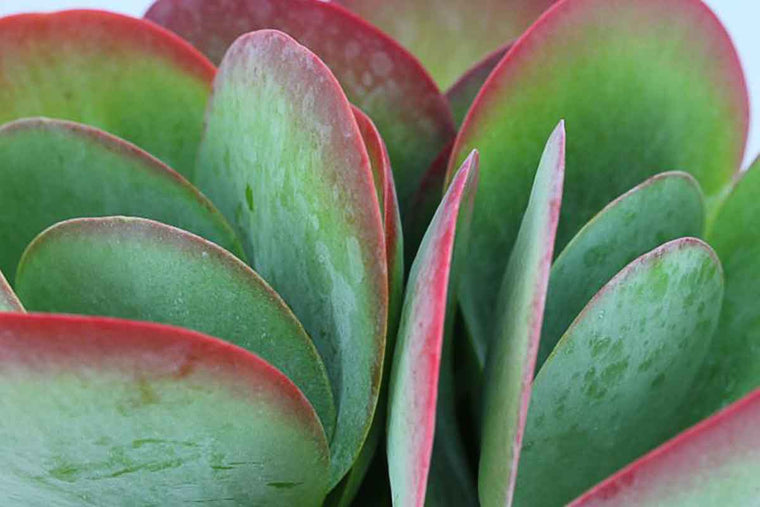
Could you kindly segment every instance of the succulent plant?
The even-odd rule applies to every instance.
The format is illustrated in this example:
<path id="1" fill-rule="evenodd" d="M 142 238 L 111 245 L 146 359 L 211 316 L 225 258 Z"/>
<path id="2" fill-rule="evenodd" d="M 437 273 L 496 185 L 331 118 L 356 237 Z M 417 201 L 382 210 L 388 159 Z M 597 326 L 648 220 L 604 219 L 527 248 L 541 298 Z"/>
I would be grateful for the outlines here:
<path id="1" fill-rule="evenodd" d="M 435 506 L 752 505 L 760 498 L 760 227 L 760 160 L 740 172 L 749 123 L 746 85 L 734 48 L 719 21 L 699 0 L 543 0 L 413 2 L 345 0 L 157 0 L 142 20 L 94 10 L 0 18 L 0 299 L 0 502 L 4 505 L 360 505 Z"/>

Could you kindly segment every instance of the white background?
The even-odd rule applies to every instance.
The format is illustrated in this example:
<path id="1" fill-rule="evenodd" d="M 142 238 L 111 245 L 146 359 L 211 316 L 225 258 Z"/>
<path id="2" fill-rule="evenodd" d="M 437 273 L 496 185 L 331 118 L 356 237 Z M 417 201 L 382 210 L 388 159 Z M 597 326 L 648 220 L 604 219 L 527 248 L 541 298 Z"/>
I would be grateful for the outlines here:
<path id="1" fill-rule="evenodd" d="M 750 139 L 745 158 L 745 166 L 755 158 L 760 151 L 760 23 L 760 0 L 705 0 L 713 8 L 726 26 L 734 41 L 743 64 L 750 91 L 752 110 L 752 119 L 750 129 Z M 152 2 L 152 0 L 0 0 L 0 16 L 14 13 L 36 11 L 45 11 L 72 8 L 100 8 L 140 17 Z"/>

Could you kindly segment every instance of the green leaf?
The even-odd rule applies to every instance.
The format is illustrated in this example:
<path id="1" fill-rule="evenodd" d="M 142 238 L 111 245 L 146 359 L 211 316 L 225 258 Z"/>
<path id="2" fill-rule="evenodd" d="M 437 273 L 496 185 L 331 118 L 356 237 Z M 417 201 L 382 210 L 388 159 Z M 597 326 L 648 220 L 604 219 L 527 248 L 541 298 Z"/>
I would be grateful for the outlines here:
<path id="1" fill-rule="evenodd" d="M 485 507 L 511 505 L 517 472 L 521 442 L 529 405 L 534 368 L 538 350 L 555 238 L 561 203 L 565 164 L 565 136 L 564 123 L 560 122 L 548 140 L 538 167 L 530 198 L 498 297 L 497 311 L 499 315 L 492 339 L 488 345 L 484 379 L 481 444 L 478 491 L 481 505 Z"/>
<path id="2" fill-rule="evenodd" d="M 745 82 L 735 50 L 722 26 L 701 0 L 571 0 L 559 2 L 518 40 L 490 76 L 462 125 L 449 164 L 449 177 L 473 147 L 479 150 L 483 159 L 481 189 L 473 217 L 472 255 L 464 273 L 460 300 L 469 330 L 482 340 L 494 319 L 494 299 L 520 224 L 544 141 L 560 117 L 565 119 L 569 137 L 563 206 L 557 237 L 558 254 L 583 225 L 613 199 L 654 174 L 667 170 L 685 170 L 695 176 L 705 193 L 709 213 L 742 160 L 748 125 L 748 102 Z"/>
<path id="3" fill-rule="evenodd" d="M 458 79 L 446 92 L 446 96 L 452 111 L 456 124 L 461 125 L 471 105 L 488 77 L 496 66 L 501 60 L 513 44 L 509 43 L 495 50 L 471 67 L 463 74 Z"/>
<path id="4" fill-rule="evenodd" d="M 760 389 L 725 410 L 685 432 L 608 479 L 572 503 L 571 507 L 613 506 L 617 507 L 636 506 L 663 506 L 682 507 L 728 505 L 751 505 L 758 500 L 757 478 L 760 474 Z"/>
<path id="5" fill-rule="evenodd" d="M 5 278 L 2 272 L 0 272 L 0 312 L 24 312 L 23 306 Z"/>
<path id="6" fill-rule="evenodd" d="M 55 117 L 93 125 L 132 142 L 156 156 L 191 179 L 203 122 L 203 114 L 215 71 L 210 62 L 183 40 L 155 25 L 141 20 L 102 11 L 73 10 L 50 14 L 24 14 L 0 19 L 0 124 L 23 117 L 40 116 Z"/>
<path id="7" fill-rule="evenodd" d="M 253 266 L 290 305 L 314 341 L 328 370 L 338 409 L 336 430 L 332 442 L 331 487 L 339 481 L 355 461 L 371 424 L 380 388 L 388 312 L 388 280 L 383 226 L 368 155 L 349 104 L 332 74 L 317 57 L 285 34 L 268 29 L 243 36 L 230 48 L 220 68 L 206 120 L 207 127 L 200 151 L 197 181 L 239 231 Z"/>
<path id="8" fill-rule="evenodd" d="M 437 423 L 437 408 L 440 404 L 439 396 L 453 396 L 453 392 L 439 392 L 439 376 L 452 375 L 451 371 L 444 373 L 441 369 L 449 367 L 443 360 L 445 340 L 451 341 L 450 329 L 455 300 L 456 274 L 452 268 L 455 261 L 455 244 L 462 240 L 456 236 L 466 234 L 477 182 L 477 154 L 473 153 L 462 166 L 442 202 L 425 236 L 411 269 L 391 375 L 387 448 L 389 473 L 394 504 L 422 506 L 425 502 Z M 438 433 L 435 438 L 446 438 Z"/>
<path id="9" fill-rule="evenodd" d="M 43 232 L 25 251 L 17 271 L 16 286 L 20 298 L 31 311 L 99 315 L 165 323 L 196 330 L 228 341 L 256 354 L 280 370 L 297 385 L 310 401 L 319 415 L 328 436 L 332 434 L 335 418 L 335 407 L 324 366 L 311 341 L 296 318 L 277 294 L 253 271 L 225 250 L 192 234 L 152 221 L 136 218 L 109 217 L 92 219 L 76 219 L 57 224 Z"/>
<path id="10" fill-rule="evenodd" d="M 428 68 L 435 79 L 443 88 L 447 88 L 474 63 L 507 42 L 517 37 L 556 0 L 478 0 L 467 2 L 456 0 L 385 0 L 381 2 L 376 0 L 336 0 L 339 4 L 344 5 L 392 36 L 408 49 Z"/>
<path id="11" fill-rule="evenodd" d="M 456 131 L 446 99 L 418 61 L 389 36 L 334 3 L 298 0 L 204 0 L 157 0 L 146 13 L 147 18 L 181 35 L 216 62 L 220 62 L 227 48 L 243 33 L 263 29 L 275 29 L 288 34 L 315 53 L 335 75 L 350 101 L 369 115 L 387 143 L 398 191 L 400 205 L 406 226 L 411 197 L 418 187 L 424 173 L 441 150 L 454 139 Z M 432 216 L 433 208 L 425 219 L 427 223 Z"/>
<path id="12" fill-rule="evenodd" d="M 550 506 L 563 504 L 634 459 L 655 447 L 677 432 L 680 405 L 687 395 L 704 358 L 718 320 L 723 290 L 722 272 L 718 259 L 706 244 L 694 238 L 684 238 L 667 243 L 632 262 L 601 289 L 572 324 L 535 378 L 515 492 L 515 505 Z"/>
<path id="13" fill-rule="evenodd" d="M 4 443 L 0 455 L 4 465 L 0 471 L 4 499 L 23 505 L 170 505 L 200 503 L 224 503 L 232 505 L 319 505 L 326 494 L 329 465 L 327 442 L 318 419 L 305 397 L 283 374 L 251 353 L 193 331 L 159 325 L 109 319 L 51 315 L 0 314 L 0 437 Z"/>
<path id="14" fill-rule="evenodd" d="M 760 295 L 760 232 L 757 225 L 760 220 L 760 158 L 737 181 L 719 210 L 707 234 L 707 238 L 721 259 L 725 271 L 726 287 L 721 319 L 705 363 L 689 400 L 684 406 L 686 415 L 685 425 L 692 424 L 733 402 L 760 386 Z"/>
<path id="15" fill-rule="evenodd" d="M 231 227 L 209 201 L 179 175 L 156 159 L 132 145 L 94 128 L 64 121 L 40 119 L 26 119 L 0 126 L 0 200 L 4 207 L 0 219 L 0 269 L 12 277 L 25 246 L 41 231 L 57 222 L 70 218 L 111 215 L 134 215 L 161 221 L 198 234 L 241 256 L 242 248 Z"/>
<path id="16" fill-rule="evenodd" d="M 696 181 L 686 173 L 673 172 L 660 174 L 650 178 L 611 202 L 580 230 L 557 258 L 552 267 L 537 365 L 539 369 L 572 321 L 597 291 L 619 271 L 634 259 L 668 241 L 681 237 L 697 237 L 702 235 L 705 213 L 702 193 Z"/>

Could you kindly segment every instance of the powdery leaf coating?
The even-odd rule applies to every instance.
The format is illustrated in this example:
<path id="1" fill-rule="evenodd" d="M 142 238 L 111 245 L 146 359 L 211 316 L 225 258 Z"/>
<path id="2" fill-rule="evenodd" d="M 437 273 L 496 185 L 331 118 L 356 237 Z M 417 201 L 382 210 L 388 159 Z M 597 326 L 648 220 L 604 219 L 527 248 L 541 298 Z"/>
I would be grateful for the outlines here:
<path id="1" fill-rule="evenodd" d="M 304 325 L 326 364 L 338 410 L 336 430 L 331 445 L 331 486 L 335 485 L 354 463 L 369 430 L 378 397 L 383 362 L 388 312 L 388 278 L 383 226 L 369 159 L 350 105 L 330 71 L 315 55 L 285 34 L 271 30 L 263 30 L 240 37 L 229 50 L 219 69 L 206 119 L 206 129 L 200 150 L 197 182 L 239 231 L 253 267 L 285 300 Z"/>
<path id="2" fill-rule="evenodd" d="M 335 0 L 379 27 L 416 55 L 443 88 L 447 88 L 474 63 L 507 42 L 516 38 L 557 0 L 477 0 L 466 2 L 453 0 Z"/>
<path id="3" fill-rule="evenodd" d="M 450 285 L 456 284 L 451 273 L 455 247 L 455 238 L 462 223 L 468 219 L 477 183 L 477 154 L 473 153 L 462 166 L 442 202 L 430 226 L 411 269 L 391 375 L 387 448 L 389 473 L 394 504 L 423 507 L 425 502 L 436 424 L 436 414 L 440 371 L 447 314 L 447 310 L 453 311 L 453 290 L 450 295 Z"/>
<path id="4" fill-rule="evenodd" d="M 247 32 L 264 29 L 275 29 L 287 33 L 316 54 L 333 72 L 350 100 L 370 116 L 385 140 L 393 166 L 400 206 L 405 218 L 408 213 L 410 199 L 420 183 L 422 176 L 442 148 L 453 140 L 456 130 L 445 98 L 419 62 L 391 38 L 353 14 L 333 3 L 309 0 L 157 0 L 144 16 L 149 19 L 179 34 L 209 56 L 214 62 L 219 62 L 227 49 L 237 37 Z M 427 223 L 433 215 L 434 207 L 425 218 Z"/>
<path id="5" fill-rule="evenodd" d="M 537 363 L 538 370 L 573 320 L 598 290 L 626 265 L 641 255 L 668 241 L 682 237 L 698 237 L 702 235 L 705 217 L 703 196 L 697 182 L 688 173 L 670 172 L 653 176 L 611 202 L 581 229 L 555 260 L 551 270 L 544 322 Z"/>
<path id="6" fill-rule="evenodd" d="M 564 123 L 560 122 L 548 140 L 538 167 L 529 202 L 501 287 L 497 306 L 498 318 L 488 347 L 484 378 L 481 447 L 478 481 L 479 502 L 483 507 L 511 505 L 516 477 L 524 427 L 527 416 L 534 370 L 538 350 L 555 238 L 561 203 L 565 164 L 565 136 Z"/>
<path id="7" fill-rule="evenodd" d="M 752 505 L 760 496 L 760 486 L 757 481 L 760 471 L 760 390 L 756 390 L 724 410 L 678 436 L 603 482 L 572 503 L 570 507 L 641 506 L 665 505 L 676 507 L 687 507 L 723 505 Z"/>
<path id="8" fill-rule="evenodd" d="M 0 314 L 0 409 L 5 416 L 0 420 L 0 436 L 5 444 L 0 452 L 5 465 L 0 472 L 0 484 L 5 498 L 22 504 L 76 506 L 85 501 L 99 505 L 163 505 L 223 501 L 238 505 L 320 505 L 327 489 L 329 454 L 324 432 L 309 402 L 283 374 L 253 354 L 205 335 L 179 328 L 112 319 L 50 315 Z"/>
<path id="9" fill-rule="evenodd" d="M 681 413 L 680 405 L 686 397 L 705 357 L 718 320 L 723 292 L 723 279 L 719 261 L 710 247 L 696 238 L 683 238 L 665 244 L 637 259 L 622 270 L 591 300 L 564 335 L 535 378 L 515 490 L 515 505 L 552 506 L 566 503 L 589 487 L 676 434 Z"/>
<path id="10" fill-rule="evenodd" d="M 6 280 L 2 272 L 0 272 L 0 312 L 23 312 L 25 311 L 18 298 Z"/>
<path id="11" fill-rule="evenodd" d="M 138 218 L 108 217 L 76 219 L 56 224 L 37 237 L 26 250 L 19 265 L 15 284 L 20 297 L 31 311 L 96 315 L 157 322 L 179 326 L 220 338 L 251 351 L 283 372 L 301 389 L 317 412 L 328 436 L 332 436 L 335 420 L 334 402 L 324 366 L 313 344 L 301 325 L 279 296 L 248 266 L 221 248 L 192 234 L 160 223 Z"/>
<path id="12" fill-rule="evenodd" d="M 449 164 L 449 178 L 470 150 L 477 147 L 483 157 L 481 187 L 473 218 L 472 256 L 465 271 L 460 298 L 469 330 L 476 336 L 484 336 L 493 318 L 493 298 L 518 230 L 544 140 L 559 118 L 565 118 L 569 138 L 563 207 L 556 239 L 559 252 L 584 224 L 613 199 L 650 176 L 666 170 L 685 170 L 696 178 L 705 193 L 708 213 L 740 164 L 747 134 L 748 106 L 746 86 L 737 55 L 722 25 L 700 0 L 560 0 L 514 44 L 488 78 L 461 127 Z"/>
<path id="13" fill-rule="evenodd" d="M 0 127 L 0 200 L 5 208 L 0 216 L 0 267 L 10 278 L 14 276 L 18 261 L 25 247 L 36 235 L 55 223 L 69 218 L 120 215 L 145 217 L 169 224 L 200 235 L 242 257 L 242 248 L 233 230 L 218 210 L 181 176 L 155 158 L 133 145 L 95 128 L 71 122 L 36 118 L 15 121 Z"/>
<path id="14" fill-rule="evenodd" d="M 202 128 L 203 114 L 215 71 L 213 65 L 186 42 L 167 30 L 142 20 L 102 11 L 75 10 L 48 14 L 25 14 L 0 18 L 0 124 L 23 117 L 46 116 L 70 120 L 93 125 L 138 145 L 191 179 Z"/>

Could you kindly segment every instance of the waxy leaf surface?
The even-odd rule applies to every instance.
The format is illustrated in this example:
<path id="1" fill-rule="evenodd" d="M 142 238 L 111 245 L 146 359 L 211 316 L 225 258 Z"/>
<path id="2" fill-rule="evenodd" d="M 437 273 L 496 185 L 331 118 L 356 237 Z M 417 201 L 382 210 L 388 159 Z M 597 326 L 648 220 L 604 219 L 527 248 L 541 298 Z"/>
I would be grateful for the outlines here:
<path id="1" fill-rule="evenodd" d="M 70 220 L 46 229 L 27 249 L 20 263 L 15 284 L 19 296 L 30 311 L 98 315 L 156 322 L 184 327 L 223 339 L 252 352 L 276 367 L 295 383 L 311 402 L 321 419 L 327 435 L 331 435 L 334 427 L 335 409 L 329 382 L 322 362 L 308 335 L 280 297 L 248 266 L 221 248 L 192 234 L 156 222 L 137 218 L 109 217 Z"/>
<path id="2" fill-rule="evenodd" d="M 184 179 L 161 162 L 134 146 L 104 132 L 84 125 L 55 120 L 28 119 L 13 122 L 0 127 L 0 202 L 4 206 L 0 218 L 0 267 L 10 278 L 14 276 L 18 261 L 24 249 L 35 236 L 54 223 L 70 218 L 112 215 L 130 215 L 154 219 L 198 234 L 241 256 L 242 249 L 233 231 L 219 211 Z"/>
<path id="3" fill-rule="evenodd" d="M 504 44 L 517 37 L 556 0 L 476 0 L 468 2 L 457 0 L 336 0 L 391 35 L 420 59 L 442 88 L 447 88 L 473 64 Z"/>
<path id="4" fill-rule="evenodd" d="M 455 121 L 457 125 L 461 125 L 470 107 L 487 78 L 512 45 L 508 44 L 494 51 L 467 70 L 446 92 L 446 97 L 449 103 Z"/>
<path id="5" fill-rule="evenodd" d="M 132 142 L 159 158 L 190 179 L 202 130 L 203 115 L 215 70 L 212 64 L 189 44 L 170 32 L 145 21 L 107 12 L 82 10 L 45 14 L 24 14 L 0 19 L 0 124 L 23 117 L 40 116 L 55 117 L 93 125 Z"/>
<path id="6" fill-rule="evenodd" d="M 708 507 L 720 505 L 753 505 L 760 496 L 760 487 L 756 479 L 760 476 L 760 389 L 696 426 L 683 433 L 608 479 L 572 503 L 571 507 L 637 506 Z"/>
<path id="7" fill-rule="evenodd" d="M 370 426 L 378 397 L 383 362 L 388 310 L 388 285 L 384 231 L 369 158 L 350 106 L 331 72 L 316 56 L 285 34 L 269 29 L 242 36 L 230 49 L 220 67 L 206 119 L 207 125 L 199 154 L 198 184 L 218 205 L 240 233 L 253 267 L 288 303 L 314 341 L 326 365 L 335 396 L 338 414 L 336 429 L 332 442 L 331 487 L 337 483 L 356 459 Z"/>
<path id="8" fill-rule="evenodd" d="M 391 375 L 387 449 L 390 478 L 394 505 L 423 506 L 425 502 L 435 435 L 439 382 L 446 329 L 451 326 L 451 315 L 455 307 L 455 276 L 452 269 L 455 255 L 455 239 L 458 234 L 465 234 L 471 210 L 477 181 L 477 154 L 472 154 L 462 166 L 442 202 L 423 240 L 418 254 L 411 269 Z"/>
<path id="9" fill-rule="evenodd" d="M 511 505 L 516 477 L 522 438 L 529 405 L 534 368 L 538 351 L 554 244 L 561 204 L 565 162 L 565 135 L 564 124 L 560 123 L 549 138 L 538 168 L 529 202 L 501 287 L 497 307 L 498 319 L 488 346 L 484 374 L 481 448 L 478 479 L 479 502 L 483 507 Z"/>
<path id="10" fill-rule="evenodd" d="M 537 162 L 548 134 L 559 119 L 564 117 L 568 132 L 567 163 L 563 205 L 557 237 L 558 253 L 580 228 L 610 201 L 654 174 L 670 170 L 684 170 L 695 176 L 706 195 L 708 213 L 741 163 L 748 125 L 748 102 L 744 78 L 733 45 L 712 12 L 699 0 L 561 0 L 534 24 L 511 48 L 483 86 L 461 128 L 449 164 L 449 177 L 473 147 L 479 149 L 483 161 L 481 187 L 473 218 L 472 256 L 465 272 L 460 299 L 470 331 L 480 337 L 493 319 L 494 299 L 526 205 Z"/>
<path id="11" fill-rule="evenodd" d="M 247 32 L 263 29 L 275 29 L 287 33 L 320 57 L 336 76 L 349 99 L 371 117 L 387 144 L 394 171 L 402 211 L 407 214 L 410 198 L 419 185 L 423 174 L 442 148 L 454 138 L 455 128 L 445 98 L 416 59 L 389 37 L 372 26 L 334 3 L 309 0 L 207 0 L 203 2 L 192 0 L 158 0 L 146 14 L 147 18 L 179 34 L 218 63 L 237 37 Z"/>
<path id="12" fill-rule="evenodd" d="M 705 243 L 693 238 L 683 238 L 668 243 L 640 257 L 623 269 L 591 300 L 564 335 L 535 378 L 524 438 L 515 493 L 515 505 L 552 506 L 566 503 L 596 483 L 677 433 L 680 404 L 685 398 L 704 358 L 718 320 L 723 291 L 722 272 L 716 256 Z"/>
<path id="13" fill-rule="evenodd" d="M 24 312 L 24 309 L 16 295 L 5 278 L 2 272 L 0 272 L 0 312 Z"/>
<path id="14" fill-rule="evenodd" d="M 682 237 L 697 237 L 702 235 L 705 213 L 702 194 L 696 181 L 686 173 L 673 172 L 656 175 L 611 202 L 580 230 L 568 244 L 552 265 L 537 367 L 541 366 L 571 323 L 598 290 L 626 265 L 641 255 L 668 241 Z"/>
<path id="15" fill-rule="evenodd" d="M 687 414 L 686 425 L 693 424 L 745 395 L 760 386 L 760 270 L 760 198 L 760 158 L 736 182 L 709 228 L 707 239 L 721 259 L 725 271 L 726 287 L 721 319 L 699 379 L 685 408 Z"/>
<path id="16" fill-rule="evenodd" d="M 162 325 L 99 318 L 12 314 L 0 314 L 0 437 L 4 443 L 0 455 L 5 464 L 0 471 L 0 485 L 5 499 L 21 505 L 169 505 L 223 502 L 232 505 L 319 505 L 326 494 L 329 465 L 327 442 L 318 418 L 304 396 L 283 374 L 258 357 L 239 348 L 192 331 Z"/>

